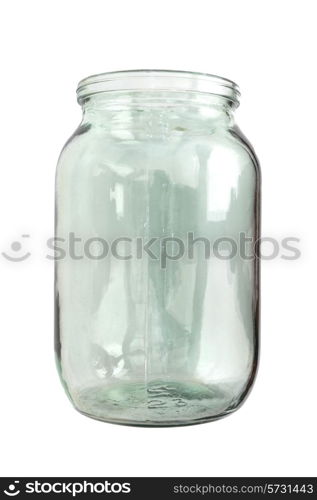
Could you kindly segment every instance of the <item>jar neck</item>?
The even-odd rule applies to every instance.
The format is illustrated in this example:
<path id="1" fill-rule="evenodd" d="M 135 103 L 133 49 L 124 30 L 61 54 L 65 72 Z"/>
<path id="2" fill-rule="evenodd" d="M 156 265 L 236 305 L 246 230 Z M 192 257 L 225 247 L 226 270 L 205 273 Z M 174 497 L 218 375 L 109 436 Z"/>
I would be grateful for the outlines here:
<path id="1" fill-rule="evenodd" d="M 189 131 L 200 131 L 218 127 L 227 127 L 232 125 L 234 120 L 234 113 L 237 103 L 223 96 L 198 92 L 184 92 L 153 90 L 144 91 L 125 91 L 103 92 L 89 95 L 79 100 L 83 110 L 83 122 L 104 128 L 120 128 L 128 126 L 142 128 L 149 127 L 158 133 L 162 130 Z"/>

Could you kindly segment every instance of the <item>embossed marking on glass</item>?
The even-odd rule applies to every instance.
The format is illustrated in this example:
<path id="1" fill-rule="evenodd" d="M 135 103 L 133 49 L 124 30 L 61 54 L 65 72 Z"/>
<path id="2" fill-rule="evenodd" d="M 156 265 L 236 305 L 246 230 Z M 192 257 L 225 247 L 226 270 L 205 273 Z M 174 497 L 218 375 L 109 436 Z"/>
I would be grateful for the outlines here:
<path id="1" fill-rule="evenodd" d="M 235 124 L 234 115 L 240 93 L 237 86 L 229 80 L 206 74 L 173 71 L 141 70 L 103 74 L 89 77 L 78 84 L 77 96 L 84 113 L 82 122 L 62 151 L 57 168 L 56 189 L 56 236 L 68 242 L 71 236 L 76 244 L 72 251 L 56 261 L 56 357 L 61 380 L 74 406 L 85 415 L 108 422 L 145 426 L 166 426 L 192 424 L 209 421 L 233 412 L 247 396 L 255 376 L 258 352 L 258 259 L 242 256 L 233 244 L 241 235 L 253 242 L 259 237 L 259 167 L 252 148 Z M 206 251 L 206 241 L 214 243 L 220 240 L 226 253 Z M 141 245 L 146 248 L 140 256 Z"/>

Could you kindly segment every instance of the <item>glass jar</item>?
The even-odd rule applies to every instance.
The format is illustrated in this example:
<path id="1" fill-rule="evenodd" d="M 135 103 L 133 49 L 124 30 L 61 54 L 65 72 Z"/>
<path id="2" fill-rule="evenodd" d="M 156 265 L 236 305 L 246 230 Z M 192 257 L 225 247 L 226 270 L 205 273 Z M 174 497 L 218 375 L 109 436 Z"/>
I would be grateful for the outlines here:
<path id="1" fill-rule="evenodd" d="M 89 77 L 79 83 L 77 94 L 83 113 L 83 121 L 62 150 L 57 169 L 56 192 L 56 355 L 60 376 L 67 393 L 76 408 L 85 415 L 108 422 L 145 426 L 168 426 L 201 423 L 222 417 L 236 410 L 246 397 L 255 377 L 258 355 L 259 266 L 256 251 L 259 227 L 259 166 L 253 150 L 234 122 L 234 114 L 240 94 L 237 85 L 226 79 L 206 74 L 172 71 L 141 70 L 101 74 Z"/>

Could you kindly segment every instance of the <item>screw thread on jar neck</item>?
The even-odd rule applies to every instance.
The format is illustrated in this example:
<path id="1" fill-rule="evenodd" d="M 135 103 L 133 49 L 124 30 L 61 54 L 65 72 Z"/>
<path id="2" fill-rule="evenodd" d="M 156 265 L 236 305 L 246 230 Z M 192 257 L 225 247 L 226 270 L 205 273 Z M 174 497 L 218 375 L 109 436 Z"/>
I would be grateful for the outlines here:
<path id="1" fill-rule="evenodd" d="M 147 96 L 149 93 L 158 92 L 166 96 L 170 95 L 172 92 L 190 94 L 196 95 L 196 99 L 202 99 L 208 95 L 221 97 L 232 103 L 232 106 L 238 106 L 240 93 L 238 86 L 232 81 L 218 76 L 201 73 L 197 73 L 181 71 L 159 70 L 136 70 L 134 71 L 125 71 L 106 73 L 90 76 L 79 82 L 77 90 L 77 95 L 79 103 L 92 96 L 101 93 L 117 93 L 121 92 L 126 94 L 141 95 Z"/>

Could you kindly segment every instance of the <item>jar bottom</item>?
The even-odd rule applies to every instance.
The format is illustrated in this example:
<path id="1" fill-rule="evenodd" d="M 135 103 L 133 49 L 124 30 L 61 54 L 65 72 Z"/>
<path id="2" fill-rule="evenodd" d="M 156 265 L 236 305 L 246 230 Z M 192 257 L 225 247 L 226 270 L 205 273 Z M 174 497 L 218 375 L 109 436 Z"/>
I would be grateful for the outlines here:
<path id="1" fill-rule="evenodd" d="M 93 386 L 80 390 L 73 395 L 73 401 L 76 408 L 83 414 L 98 420 L 125 425 L 154 427 L 169 426 L 192 425 L 218 419 L 235 410 L 239 403 L 232 391 L 228 390 L 228 386 L 218 386 L 207 385 L 197 382 L 187 382 L 156 380 L 148 383 L 140 382 L 119 382 L 114 384 Z"/>

